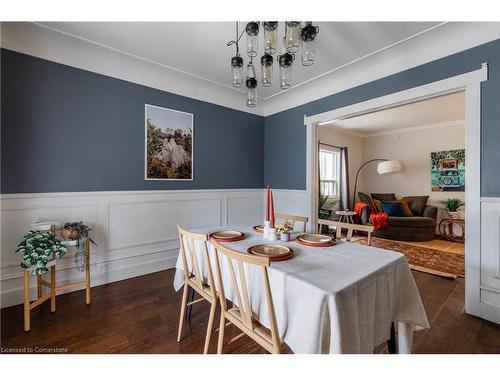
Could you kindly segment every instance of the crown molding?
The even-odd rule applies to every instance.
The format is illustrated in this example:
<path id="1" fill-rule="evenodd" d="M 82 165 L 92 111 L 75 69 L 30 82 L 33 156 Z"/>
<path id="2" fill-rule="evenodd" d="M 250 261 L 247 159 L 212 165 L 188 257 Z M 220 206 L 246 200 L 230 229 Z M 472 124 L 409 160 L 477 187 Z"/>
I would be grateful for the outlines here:
<path id="1" fill-rule="evenodd" d="M 1 22 L 1 47 L 40 58 L 184 96 L 246 112 L 264 116 L 268 116 L 373 81 L 500 38 L 500 22 L 451 22 L 438 25 L 324 74 L 260 101 L 260 105 L 250 108 L 245 105 L 245 93 L 237 89 L 137 56 L 35 23 L 23 22 Z"/>
<path id="2" fill-rule="evenodd" d="M 500 22 L 450 22 L 442 24 L 416 36 L 366 57 L 361 60 L 343 67 L 312 81 L 291 88 L 279 95 L 266 100 L 264 109 L 267 116 L 289 109 L 389 76 L 415 67 L 471 48 L 500 38 Z"/>
<path id="3" fill-rule="evenodd" d="M 262 105 L 251 108 L 246 106 L 246 93 L 241 91 L 171 67 L 100 44 L 40 24 L 27 22 L 2 22 L 1 27 L 2 36 L 1 47 L 6 49 L 85 70 L 161 90 L 242 111 L 259 115 L 263 115 L 264 109 Z"/>
<path id="4" fill-rule="evenodd" d="M 456 126 L 465 125 L 465 119 L 459 120 L 427 124 L 410 127 L 372 133 L 362 134 L 361 137 L 364 138 L 368 138 L 387 135 L 391 135 L 412 132 L 428 130 L 439 128 L 449 127 Z"/>

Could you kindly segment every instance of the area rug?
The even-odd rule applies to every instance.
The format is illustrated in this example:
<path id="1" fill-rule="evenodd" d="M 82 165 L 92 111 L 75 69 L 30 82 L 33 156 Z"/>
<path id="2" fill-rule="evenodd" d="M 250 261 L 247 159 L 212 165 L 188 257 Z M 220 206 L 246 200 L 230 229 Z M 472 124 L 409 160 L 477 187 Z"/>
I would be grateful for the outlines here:
<path id="1" fill-rule="evenodd" d="M 445 251 L 420 245 L 405 243 L 397 241 L 388 240 L 377 238 L 372 238 L 371 246 L 389 250 L 397 251 L 405 255 L 411 268 L 420 271 L 446 277 L 465 277 L 465 262 L 464 253 L 460 254 L 456 252 Z M 366 238 L 361 238 L 352 241 L 361 243 L 365 245 L 368 244 Z"/>

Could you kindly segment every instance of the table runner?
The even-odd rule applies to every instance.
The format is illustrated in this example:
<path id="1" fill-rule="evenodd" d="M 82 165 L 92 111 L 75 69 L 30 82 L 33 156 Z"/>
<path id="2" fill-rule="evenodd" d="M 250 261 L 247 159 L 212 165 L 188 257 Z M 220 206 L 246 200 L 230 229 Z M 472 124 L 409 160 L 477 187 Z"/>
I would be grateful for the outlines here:
<path id="1" fill-rule="evenodd" d="M 413 331 L 430 327 L 414 280 L 404 255 L 395 252 L 340 240 L 335 246 L 319 248 L 305 246 L 296 242 L 282 243 L 293 249 L 295 258 L 285 261 L 272 263 L 269 269 L 269 276 L 280 336 L 295 353 L 372 353 L 375 347 L 389 339 L 391 322 L 394 322 L 398 333 L 398 353 L 411 353 Z M 246 271 L 252 310 L 261 323 L 269 325 L 261 272 L 253 266 L 247 266 Z M 253 232 L 249 227 L 233 226 L 229 228 L 218 227 L 195 230 L 200 233 L 210 233 L 217 230 L 234 229 L 244 232 L 247 236 L 243 241 L 224 243 L 228 248 L 244 252 L 252 245 L 269 242 L 262 239 L 262 234 Z M 227 299 L 233 301 L 233 295 L 227 263 L 221 256 L 221 270 Z M 182 262 L 179 255 L 177 262 L 173 288 L 179 290 L 183 284 Z M 201 243 L 195 243 L 197 250 L 201 252 Z M 202 273 L 206 275 L 206 265 L 202 265 Z M 215 251 L 210 244 L 210 252 L 212 257 Z"/>

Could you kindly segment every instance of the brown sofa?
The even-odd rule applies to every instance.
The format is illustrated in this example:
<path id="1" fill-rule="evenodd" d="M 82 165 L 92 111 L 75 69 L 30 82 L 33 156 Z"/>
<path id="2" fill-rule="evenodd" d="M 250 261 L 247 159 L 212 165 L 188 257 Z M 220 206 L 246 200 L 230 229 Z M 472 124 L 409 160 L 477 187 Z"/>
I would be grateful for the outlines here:
<path id="1" fill-rule="evenodd" d="M 388 221 L 388 226 L 380 230 L 374 230 L 373 235 L 380 238 L 405 241 L 428 241 L 434 239 L 437 222 L 437 207 L 429 205 L 427 206 L 428 196 L 411 196 L 405 198 L 413 215 L 408 217 L 401 217 L 389 216 Z M 372 193 L 371 196 L 361 192 L 358 193 L 359 200 L 368 204 L 361 213 L 361 223 L 365 224 L 369 223 L 369 218 L 371 213 L 375 208 L 373 201 L 375 199 L 383 201 L 396 201 L 396 196 L 392 193 Z"/>

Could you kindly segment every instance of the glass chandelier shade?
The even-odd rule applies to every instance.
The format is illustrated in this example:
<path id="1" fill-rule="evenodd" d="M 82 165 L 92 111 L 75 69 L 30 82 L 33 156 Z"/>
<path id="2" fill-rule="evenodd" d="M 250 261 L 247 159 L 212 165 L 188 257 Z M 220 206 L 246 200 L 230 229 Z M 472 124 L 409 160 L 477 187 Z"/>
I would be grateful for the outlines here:
<path id="1" fill-rule="evenodd" d="M 293 62 L 296 56 L 287 52 L 282 55 L 278 56 L 278 60 L 280 68 L 280 85 L 281 89 L 287 89 L 291 87 L 292 79 L 292 70 Z"/>
<path id="2" fill-rule="evenodd" d="M 247 55 L 250 57 L 256 57 L 258 53 L 258 41 L 259 27 L 259 23 L 257 22 L 248 22 L 245 29 L 246 33 L 246 47 Z"/>
<path id="3" fill-rule="evenodd" d="M 238 54 L 231 59 L 231 65 L 232 85 L 235 87 L 239 87 L 242 85 L 243 79 L 243 60 Z"/>
<path id="4" fill-rule="evenodd" d="M 263 27 L 264 25 L 264 47 L 265 53 L 269 54 L 273 54 L 276 52 L 277 42 L 277 36 L 278 22 L 276 21 L 267 21 L 269 22 L 264 22 Z"/>
<path id="5" fill-rule="evenodd" d="M 315 56 L 315 51 L 316 37 L 319 32 L 319 27 L 315 26 L 314 27 L 309 21 L 301 31 L 301 57 L 302 65 L 306 66 L 310 66 L 314 64 Z"/>
<path id="6" fill-rule="evenodd" d="M 261 58 L 261 82 L 263 87 L 268 87 L 272 85 L 273 65 L 273 57 L 269 54 L 265 53 Z"/>
<path id="7" fill-rule="evenodd" d="M 246 79 L 247 95 L 247 106 L 249 107 L 253 107 L 256 105 L 257 101 L 257 80 L 258 79 L 249 77 Z"/>
<path id="8" fill-rule="evenodd" d="M 316 46 L 319 27 L 312 25 L 312 22 L 290 21 L 284 21 L 285 29 L 278 35 L 279 21 L 268 21 L 262 22 L 252 21 L 245 24 L 245 28 L 240 30 L 238 21 L 236 23 L 235 38 L 227 43 L 227 46 L 235 46 L 236 50 L 231 60 L 231 72 L 232 86 L 239 88 L 245 85 L 246 89 L 246 102 L 248 107 L 254 107 L 257 103 L 257 88 L 259 80 L 262 87 L 271 87 L 274 81 L 279 80 L 280 89 L 287 89 L 292 86 L 293 68 L 296 57 L 299 52 L 302 66 L 312 66 L 316 61 Z M 260 43 L 264 42 L 260 58 L 260 77 L 257 76 L 253 62 L 259 55 L 259 34 L 261 23 L 263 28 L 263 36 Z M 249 60 L 246 66 L 246 72 L 244 66 L 244 52 L 240 54 L 239 43 L 244 36 L 246 38 L 245 49 Z M 278 55 L 276 59 L 279 70 L 275 75 L 274 70 L 274 54 Z"/>
<path id="9" fill-rule="evenodd" d="M 295 53 L 299 51 L 300 45 L 300 34 L 301 36 L 300 21 L 286 21 L 286 31 L 285 35 L 286 41 L 286 48 L 289 53 Z"/>

